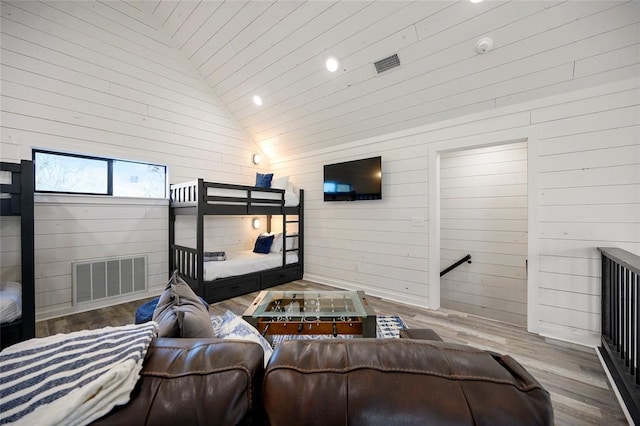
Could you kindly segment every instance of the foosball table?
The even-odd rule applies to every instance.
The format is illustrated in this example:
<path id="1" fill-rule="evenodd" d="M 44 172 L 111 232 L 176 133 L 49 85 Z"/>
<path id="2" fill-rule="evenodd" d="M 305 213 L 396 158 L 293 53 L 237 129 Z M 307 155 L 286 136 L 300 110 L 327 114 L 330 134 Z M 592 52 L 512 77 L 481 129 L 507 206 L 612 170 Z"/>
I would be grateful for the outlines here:
<path id="1" fill-rule="evenodd" d="M 362 337 L 376 337 L 376 314 L 363 291 L 286 291 L 264 290 L 256 298 L 243 315 L 244 319 L 254 326 L 262 335 L 289 335 L 300 334 L 323 335 L 362 335 Z"/>

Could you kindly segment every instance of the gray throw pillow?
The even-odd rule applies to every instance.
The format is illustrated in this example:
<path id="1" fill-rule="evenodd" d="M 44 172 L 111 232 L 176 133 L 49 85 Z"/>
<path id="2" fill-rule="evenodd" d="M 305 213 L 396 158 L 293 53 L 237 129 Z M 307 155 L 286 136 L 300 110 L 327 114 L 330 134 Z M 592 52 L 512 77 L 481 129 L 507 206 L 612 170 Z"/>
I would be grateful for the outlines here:
<path id="1" fill-rule="evenodd" d="M 209 338 L 215 337 L 208 309 L 203 304 L 187 283 L 175 271 L 169 281 L 158 302 L 151 319 L 159 324 L 159 337 Z"/>

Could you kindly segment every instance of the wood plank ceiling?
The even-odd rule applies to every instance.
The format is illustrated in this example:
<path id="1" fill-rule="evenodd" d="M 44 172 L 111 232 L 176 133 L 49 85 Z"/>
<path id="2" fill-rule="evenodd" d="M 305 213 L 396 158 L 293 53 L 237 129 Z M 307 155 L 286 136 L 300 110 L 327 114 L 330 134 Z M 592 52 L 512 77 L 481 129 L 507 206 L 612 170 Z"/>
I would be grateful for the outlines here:
<path id="1" fill-rule="evenodd" d="M 268 154 L 286 157 L 415 126 L 572 90 L 613 79 L 630 78 L 638 73 L 638 24 L 640 12 L 638 1 L 485 1 L 477 4 L 469 1 L 276 1 L 153 1 L 127 3 L 153 17 L 249 135 Z M 402 66 L 377 75 L 373 62 L 397 53 Z M 482 36 L 493 39 L 493 49 L 483 55 L 476 52 L 476 43 Z M 327 71 L 324 64 L 328 56 L 333 56 L 341 62 L 335 74 Z M 252 101 L 254 94 L 262 98 L 263 106 L 256 106 Z"/>

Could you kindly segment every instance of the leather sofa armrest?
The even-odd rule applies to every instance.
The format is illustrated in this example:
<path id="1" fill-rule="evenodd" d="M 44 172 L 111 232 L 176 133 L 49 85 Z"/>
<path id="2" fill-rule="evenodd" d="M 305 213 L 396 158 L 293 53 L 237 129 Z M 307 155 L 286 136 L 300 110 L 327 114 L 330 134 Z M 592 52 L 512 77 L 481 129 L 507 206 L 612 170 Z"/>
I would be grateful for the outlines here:
<path id="1" fill-rule="evenodd" d="M 257 343 L 244 341 L 205 339 L 159 338 L 153 341 L 148 350 L 140 377 L 128 404 L 116 408 L 110 413 L 93 423 L 99 425 L 151 425 L 257 424 L 262 421 L 261 392 L 264 368 L 262 347 Z"/>

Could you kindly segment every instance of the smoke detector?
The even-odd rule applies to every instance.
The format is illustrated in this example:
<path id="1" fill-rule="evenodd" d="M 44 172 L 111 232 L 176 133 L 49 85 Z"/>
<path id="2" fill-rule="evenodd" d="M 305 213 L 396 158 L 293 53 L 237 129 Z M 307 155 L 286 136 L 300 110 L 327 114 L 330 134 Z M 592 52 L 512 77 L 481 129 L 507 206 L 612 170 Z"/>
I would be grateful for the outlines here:
<path id="1" fill-rule="evenodd" d="M 484 37 L 486 38 L 481 38 L 476 44 L 476 50 L 479 54 L 483 54 L 492 49 L 493 43 L 492 39 L 488 37 Z"/>

